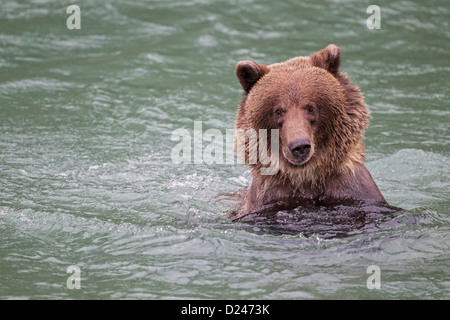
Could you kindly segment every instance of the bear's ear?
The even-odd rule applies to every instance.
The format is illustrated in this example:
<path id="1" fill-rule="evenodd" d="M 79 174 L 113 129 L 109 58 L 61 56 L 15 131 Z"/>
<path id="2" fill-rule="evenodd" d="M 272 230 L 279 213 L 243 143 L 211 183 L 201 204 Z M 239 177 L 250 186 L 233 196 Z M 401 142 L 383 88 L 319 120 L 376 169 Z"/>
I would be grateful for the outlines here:
<path id="1" fill-rule="evenodd" d="M 260 64 L 250 60 L 244 60 L 237 63 L 235 72 L 240 83 L 245 92 L 248 93 L 255 83 L 264 75 L 270 71 L 270 70 L 266 65 Z"/>
<path id="2" fill-rule="evenodd" d="M 340 48 L 334 44 L 330 44 L 324 49 L 318 52 L 314 53 L 311 57 L 312 65 L 324 69 L 330 72 L 331 74 L 336 75 L 339 70 L 340 62 Z"/>

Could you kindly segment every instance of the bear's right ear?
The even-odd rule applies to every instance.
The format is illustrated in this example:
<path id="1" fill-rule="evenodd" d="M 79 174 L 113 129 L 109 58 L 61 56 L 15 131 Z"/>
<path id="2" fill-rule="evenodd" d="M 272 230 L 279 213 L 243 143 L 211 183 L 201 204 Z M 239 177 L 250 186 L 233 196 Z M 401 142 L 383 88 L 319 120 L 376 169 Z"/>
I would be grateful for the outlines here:
<path id="1" fill-rule="evenodd" d="M 334 44 L 330 44 L 324 49 L 320 51 L 315 53 L 311 56 L 312 64 L 317 67 L 324 69 L 328 71 L 332 74 L 335 75 L 338 73 L 340 64 L 340 48 Z"/>
<path id="2" fill-rule="evenodd" d="M 248 93 L 255 83 L 264 75 L 270 71 L 270 70 L 266 65 L 260 64 L 250 60 L 244 60 L 237 63 L 235 72 L 240 83 L 245 92 Z"/>

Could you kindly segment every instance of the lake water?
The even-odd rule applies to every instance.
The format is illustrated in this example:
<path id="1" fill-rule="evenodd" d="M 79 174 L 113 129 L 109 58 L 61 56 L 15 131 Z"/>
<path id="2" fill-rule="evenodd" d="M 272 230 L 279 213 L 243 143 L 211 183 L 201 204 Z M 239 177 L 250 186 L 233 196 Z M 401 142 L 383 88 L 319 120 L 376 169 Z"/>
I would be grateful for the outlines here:
<path id="1" fill-rule="evenodd" d="M 73 1 L 81 10 L 81 30 L 69 30 L 66 25 L 68 3 L 57 1 L 0 1 L 0 299 L 226 299 L 450 299 L 450 203 L 449 192 L 450 53 L 449 1 L 395 3 L 380 0 L 381 30 L 371 30 L 366 27 L 368 1 L 215 1 L 211 0 L 175 1 Z M 267 64 L 318 51 L 332 42 L 341 47 L 342 68 L 361 89 L 371 110 L 371 125 L 366 134 L 366 164 L 389 204 L 403 208 L 398 214 L 350 229 L 353 208 L 301 210 L 297 213 L 303 229 L 296 233 L 240 222 L 232 222 L 225 216 L 232 206 L 226 195 L 244 188 L 251 183 L 249 169 L 239 164 L 173 164 L 170 151 L 178 142 L 170 140 L 174 130 L 183 128 L 193 133 L 194 121 L 202 121 L 204 131 L 213 127 L 223 132 L 232 128 L 242 90 L 234 74 L 235 63 L 248 58 Z M 381 289 L 368 289 L 370 266 L 379 267 Z M 77 265 L 81 278 L 80 289 L 69 289 L 66 283 L 77 284 L 67 267 Z"/>

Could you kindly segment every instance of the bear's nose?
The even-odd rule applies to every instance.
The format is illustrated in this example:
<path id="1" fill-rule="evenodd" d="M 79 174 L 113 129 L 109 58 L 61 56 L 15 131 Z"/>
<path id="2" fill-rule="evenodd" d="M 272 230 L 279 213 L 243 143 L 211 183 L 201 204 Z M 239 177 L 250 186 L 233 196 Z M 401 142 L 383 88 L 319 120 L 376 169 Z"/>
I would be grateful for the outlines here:
<path id="1" fill-rule="evenodd" d="M 302 158 L 306 157 L 309 153 L 311 149 L 311 144 L 309 139 L 304 138 L 300 138 L 291 142 L 288 146 L 293 156 L 297 158 Z"/>

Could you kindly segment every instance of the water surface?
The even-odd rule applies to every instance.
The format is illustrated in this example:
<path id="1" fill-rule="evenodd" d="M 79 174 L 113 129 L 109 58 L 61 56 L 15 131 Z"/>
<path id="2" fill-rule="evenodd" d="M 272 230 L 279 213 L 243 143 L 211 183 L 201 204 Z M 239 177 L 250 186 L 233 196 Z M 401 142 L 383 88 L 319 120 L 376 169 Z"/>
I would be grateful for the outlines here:
<path id="1" fill-rule="evenodd" d="M 448 85 L 450 40 L 448 21 L 450 7 L 446 1 L 393 3 L 381 0 L 381 30 L 369 30 L 366 25 L 368 1 L 317 1 L 306 3 L 295 1 L 76 1 L 81 9 L 81 30 L 66 29 L 67 7 L 59 1 L 1 1 L 0 20 L 0 299 L 324 299 L 446 299 L 450 297 L 449 127 L 450 114 Z M 296 216 L 304 228 L 293 233 L 244 223 L 233 223 L 225 217 L 232 204 L 222 199 L 251 184 L 249 169 L 241 165 L 173 164 L 170 155 L 176 142 L 170 140 L 173 131 L 182 127 L 192 132 L 194 121 L 203 121 L 203 129 L 216 128 L 222 132 L 233 127 L 241 90 L 233 71 L 237 61 L 251 59 L 268 64 L 315 52 L 332 42 L 341 47 L 342 69 L 360 86 L 373 117 L 365 138 L 367 166 L 388 202 L 403 209 L 398 215 L 384 219 L 375 218 L 355 229 L 345 227 L 352 215 L 352 208 L 311 211 L 299 209 Z M 381 290 L 367 288 L 367 267 L 377 264 L 381 271 Z M 70 264 L 81 269 L 81 289 L 68 290 L 66 283 Z"/>

